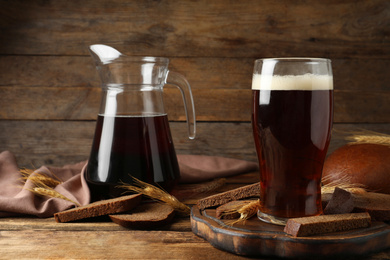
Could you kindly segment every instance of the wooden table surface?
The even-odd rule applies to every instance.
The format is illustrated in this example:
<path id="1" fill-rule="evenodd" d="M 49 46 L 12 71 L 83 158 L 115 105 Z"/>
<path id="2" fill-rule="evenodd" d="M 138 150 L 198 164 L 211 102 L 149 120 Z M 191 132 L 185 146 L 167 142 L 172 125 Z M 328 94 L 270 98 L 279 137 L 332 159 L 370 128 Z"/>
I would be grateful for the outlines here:
<path id="1" fill-rule="evenodd" d="M 54 218 L 43 219 L 27 218 L 0 218 L 0 259 L 87 259 L 208 259 L 246 259 L 246 258 L 216 249 L 206 241 L 191 232 L 190 217 L 176 217 L 172 224 L 151 231 L 126 229 L 112 222 L 103 219 L 92 222 L 62 223 L 56 223 Z M 249 173 L 228 178 L 226 184 L 214 193 L 223 191 L 255 182 L 258 178 L 256 173 Z M 390 259 L 390 250 L 363 257 L 365 259 Z M 181 200 L 187 204 L 193 204 L 206 194 L 200 194 L 192 198 Z M 262 259 L 270 259 L 266 257 Z"/>

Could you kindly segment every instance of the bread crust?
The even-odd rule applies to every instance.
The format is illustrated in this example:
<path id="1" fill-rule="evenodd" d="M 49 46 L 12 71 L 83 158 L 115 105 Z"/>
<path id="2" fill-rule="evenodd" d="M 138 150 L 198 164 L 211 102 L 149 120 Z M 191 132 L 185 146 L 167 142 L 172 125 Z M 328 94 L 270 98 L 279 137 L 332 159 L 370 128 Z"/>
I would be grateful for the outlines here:
<path id="1" fill-rule="evenodd" d="M 127 228 L 138 229 L 149 229 L 154 228 L 165 225 L 169 223 L 173 220 L 175 213 L 174 209 L 169 205 L 156 202 L 151 202 L 149 203 L 144 203 L 135 208 L 131 212 L 125 213 L 120 214 L 110 215 L 111 220 L 115 223 L 122 226 Z"/>
<path id="2" fill-rule="evenodd" d="M 197 202 L 197 206 L 202 210 L 206 208 L 223 205 L 231 201 L 233 201 L 241 199 L 253 197 L 257 197 L 257 199 L 260 195 L 260 183 L 256 183 L 248 185 L 228 191 L 221 193 L 209 196 L 200 200 Z"/>
<path id="3" fill-rule="evenodd" d="M 362 213 L 353 213 L 330 215 L 325 215 L 308 217 L 298 218 L 289 219 L 283 231 L 295 237 L 309 236 L 319 234 L 350 230 L 359 228 L 368 227 L 371 225 L 371 220 L 370 215 L 366 212 Z"/>
<path id="4" fill-rule="evenodd" d="M 56 213 L 54 215 L 55 220 L 62 223 L 67 222 L 106 215 L 127 211 L 132 209 L 138 205 L 141 202 L 142 196 L 141 194 L 134 194 L 111 199 L 99 201 L 83 206 Z"/>

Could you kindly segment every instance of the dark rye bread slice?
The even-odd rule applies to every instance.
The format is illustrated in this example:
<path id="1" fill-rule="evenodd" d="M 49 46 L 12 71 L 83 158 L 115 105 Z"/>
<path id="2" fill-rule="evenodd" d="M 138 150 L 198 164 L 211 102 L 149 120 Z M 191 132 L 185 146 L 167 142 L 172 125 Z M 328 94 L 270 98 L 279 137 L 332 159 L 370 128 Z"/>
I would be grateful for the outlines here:
<path id="1" fill-rule="evenodd" d="M 371 219 L 370 215 L 366 212 L 362 213 L 350 213 L 344 214 L 326 215 L 307 217 L 289 219 L 283 231 L 295 237 L 309 236 L 319 234 L 343 231 L 360 228 L 369 227 L 371 224 Z"/>
<path id="2" fill-rule="evenodd" d="M 130 212 L 120 214 L 110 215 L 111 220 L 115 223 L 127 228 L 138 229 L 149 229 L 154 228 L 165 225 L 169 223 L 173 220 L 175 213 L 174 209 L 170 206 L 166 204 L 162 204 L 157 202 L 151 202 L 149 203 L 144 203 L 138 206 Z"/>
<path id="3" fill-rule="evenodd" d="M 330 200 L 326 206 L 323 211 L 325 215 L 333 214 L 337 214 L 350 213 L 353 211 L 354 207 L 354 201 L 353 197 L 351 193 L 343 189 L 336 187 L 334 191 Z"/>
<path id="4" fill-rule="evenodd" d="M 138 205 L 141 201 L 142 195 L 140 194 L 132 194 L 134 195 L 129 195 L 111 199 L 99 201 L 83 206 L 75 208 L 70 209 L 62 212 L 55 213 L 54 217 L 57 222 L 67 222 L 106 215 L 118 213 L 128 211 L 132 209 Z"/>
<path id="5" fill-rule="evenodd" d="M 202 210 L 206 208 L 223 205 L 231 201 L 233 201 L 241 199 L 253 197 L 257 197 L 257 199 L 260 195 L 260 184 L 258 183 L 253 183 L 255 184 L 248 185 L 235 189 L 225 192 L 206 197 L 202 199 L 197 202 L 197 206 Z"/>
<path id="6" fill-rule="evenodd" d="M 354 212 L 369 212 L 373 220 L 382 221 L 390 221 L 390 194 L 386 194 L 371 192 L 367 192 L 356 194 L 351 193 L 345 190 L 338 188 L 336 188 L 332 196 L 324 210 L 324 214 L 336 214 Z"/>
<path id="7" fill-rule="evenodd" d="M 367 212 L 371 215 L 372 219 L 379 221 L 390 221 L 390 195 L 388 194 L 369 192 L 359 194 L 352 194 L 354 201 L 354 212 Z"/>

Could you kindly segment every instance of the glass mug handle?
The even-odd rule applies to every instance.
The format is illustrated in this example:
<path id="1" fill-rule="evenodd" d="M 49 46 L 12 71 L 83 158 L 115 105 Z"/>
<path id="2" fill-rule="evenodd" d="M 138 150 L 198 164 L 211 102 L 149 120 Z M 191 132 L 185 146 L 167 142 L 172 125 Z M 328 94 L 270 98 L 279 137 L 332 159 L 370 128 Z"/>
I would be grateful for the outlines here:
<path id="1" fill-rule="evenodd" d="M 181 92 L 184 104 L 185 112 L 187 121 L 188 133 L 189 139 L 194 139 L 196 134 L 196 126 L 195 109 L 192 92 L 190 85 L 184 76 L 176 72 L 168 71 L 167 74 L 165 82 L 166 84 L 170 84 L 176 86 L 180 91 Z"/>

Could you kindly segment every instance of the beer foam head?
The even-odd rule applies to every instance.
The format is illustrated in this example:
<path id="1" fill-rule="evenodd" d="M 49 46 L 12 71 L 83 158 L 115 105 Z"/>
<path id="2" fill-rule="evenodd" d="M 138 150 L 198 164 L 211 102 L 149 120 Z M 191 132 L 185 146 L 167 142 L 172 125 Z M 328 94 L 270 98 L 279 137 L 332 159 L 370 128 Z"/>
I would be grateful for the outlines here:
<path id="1" fill-rule="evenodd" d="M 252 81 L 252 89 L 255 90 L 333 90 L 333 76 L 327 75 L 316 75 L 312 74 L 296 75 L 288 75 L 284 76 L 274 75 L 268 75 L 254 74 Z"/>

